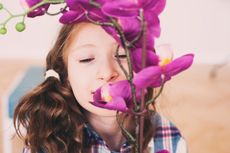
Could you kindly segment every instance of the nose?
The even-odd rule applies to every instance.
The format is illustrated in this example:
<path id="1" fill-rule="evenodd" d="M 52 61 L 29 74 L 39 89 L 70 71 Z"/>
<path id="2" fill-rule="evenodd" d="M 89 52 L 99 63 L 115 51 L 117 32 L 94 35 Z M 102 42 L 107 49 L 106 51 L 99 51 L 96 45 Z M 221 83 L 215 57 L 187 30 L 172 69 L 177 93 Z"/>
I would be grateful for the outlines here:
<path id="1" fill-rule="evenodd" d="M 99 66 L 97 67 L 99 67 L 97 73 L 97 78 L 100 80 L 104 80 L 102 81 L 109 82 L 116 81 L 119 76 L 119 72 L 115 62 L 111 62 L 113 61 L 108 59 L 104 62 L 101 62 Z"/>

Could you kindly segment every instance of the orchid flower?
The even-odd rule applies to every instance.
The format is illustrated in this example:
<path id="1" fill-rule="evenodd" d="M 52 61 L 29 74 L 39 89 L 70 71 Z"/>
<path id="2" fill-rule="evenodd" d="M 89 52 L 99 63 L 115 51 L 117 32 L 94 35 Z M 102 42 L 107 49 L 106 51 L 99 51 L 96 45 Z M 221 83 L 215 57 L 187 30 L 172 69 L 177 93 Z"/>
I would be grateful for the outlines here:
<path id="1" fill-rule="evenodd" d="M 41 16 L 45 14 L 45 13 L 48 9 L 50 5 L 51 4 L 45 4 L 41 6 L 32 11 L 27 14 L 28 17 L 32 17 Z M 30 9 L 31 8 L 37 4 L 43 1 L 44 0 L 21 0 L 21 2 L 22 6 L 26 8 L 26 9 Z"/>
<path id="2" fill-rule="evenodd" d="M 117 0 L 115 1 L 109 1 L 102 6 L 102 12 L 107 15 L 110 16 L 117 18 L 120 24 L 121 25 L 126 36 L 129 41 L 135 38 L 140 31 L 141 29 L 140 19 L 139 16 L 140 10 L 143 10 L 144 18 L 147 22 L 146 36 L 147 38 L 147 47 L 153 47 L 154 45 L 154 37 L 159 37 L 160 33 L 160 27 L 158 15 L 161 13 L 165 6 L 166 0 Z M 134 45 L 139 48 L 142 44 L 142 41 L 140 40 L 140 41 Z M 133 25 L 131 27 L 131 29 L 129 25 Z"/>
<path id="3" fill-rule="evenodd" d="M 132 107 L 131 96 L 131 91 L 130 86 L 127 80 L 122 80 L 124 81 L 120 81 L 113 84 L 107 84 L 96 90 L 93 97 L 94 102 L 90 102 L 94 105 L 99 107 L 108 109 L 113 110 L 117 110 L 123 112 L 128 112 L 131 107 Z"/>
<path id="4" fill-rule="evenodd" d="M 65 24 L 72 23 L 76 23 L 84 21 L 87 21 L 87 19 L 86 15 L 88 15 L 89 18 L 95 21 L 99 21 L 102 22 L 108 20 L 108 17 L 103 14 L 99 8 L 98 8 L 94 5 L 89 2 L 89 0 L 66 0 L 66 3 L 69 9 L 68 11 L 64 11 L 63 14 L 59 20 L 61 23 Z M 106 0 L 97 0 L 96 3 L 100 5 L 104 4 Z"/>
<path id="5" fill-rule="evenodd" d="M 190 67 L 193 61 L 194 54 L 187 54 L 176 59 L 171 61 L 172 60 L 166 59 L 161 61 L 160 60 L 158 65 L 152 66 L 147 67 L 143 69 L 136 74 L 135 75 L 133 79 L 133 84 L 135 85 L 136 89 L 136 93 L 137 100 L 140 100 L 140 93 L 141 89 L 150 87 L 153 88 L 161 86 L 162 84 L 171 79 L 171 77 L 185 70 Z M 127 80 L 122 80 L 124 81 L 119 81 L 115 83 L 107 85 L 96 90 L 92 104 L 99 107 L 108 109 L 112 110 L 116 110 L 124 112 L 131 112 L 131 107 L 132 109 L 133 104 L 131 96 L 131 92 L 130 85 Z"/>

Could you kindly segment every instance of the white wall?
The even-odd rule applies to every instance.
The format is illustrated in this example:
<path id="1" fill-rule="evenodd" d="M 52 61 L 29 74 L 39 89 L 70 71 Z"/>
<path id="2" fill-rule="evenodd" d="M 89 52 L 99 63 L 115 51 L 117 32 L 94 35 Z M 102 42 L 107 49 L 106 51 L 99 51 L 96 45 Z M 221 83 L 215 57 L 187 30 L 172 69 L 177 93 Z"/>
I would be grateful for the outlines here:
<path id="1" fill-rule="evenodd" d="M 157 44 L 164 43 L 170 43 L 175 50 L 175 57 L 192 51 L 196 55 L 195 60 L 198 63 L 215 63 L 220 62 L 230 56 L 230 0 L 168 0 L 166 8 L 161 16 L 162 34 L 159 40 L 157 40 Z M 26 19 L 27 28 L 25 32 L 19 33 L 14 30 L 15 19 L 11 21 L 8 26 L 8 34 L 0 37 L 0 58 L 33 58 L 37 59 L 44 58 L 52 45 L 57 34 L 58 29 L 61 25 L 58 21 L 58 17 L 43 16 L 36 19 Z M 10 10 L 14 10 L 14 12 L 21 12 L 22 10 L 20 7 L 19 0 L 10 1 L 8 0 L 1 0 L 0 2 L 4 3 Z M 3 15 L 0 15 L 0 22 L 2 21 Z"/>

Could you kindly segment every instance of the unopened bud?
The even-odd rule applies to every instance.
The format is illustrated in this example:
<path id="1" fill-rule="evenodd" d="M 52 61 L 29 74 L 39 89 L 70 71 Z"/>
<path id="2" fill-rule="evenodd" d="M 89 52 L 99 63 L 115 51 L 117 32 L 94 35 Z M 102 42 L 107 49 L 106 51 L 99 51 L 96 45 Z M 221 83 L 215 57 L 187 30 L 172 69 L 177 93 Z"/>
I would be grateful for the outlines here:
<path id="1" fill-rule="evenodd" d="M 0 34 L 1 34 L 3 35 L 7 33 L 7 29 L 5 27 L 1 27 L 3 28 L 0 28 Z"/>
<path id="2" fill-rule="evenodd" d="M 24 31 L 26 26 L 25 26 L 24 22 L 20 22 L 16 24 L 16 27 L 15 27 L 18 32 L 20 32 Z"/>
<path id="3" fill-rule="evenodd" d="M 4 9 L 3 8 L 3 4 L 1 2 L 0 4 L 0 10 Z"/>

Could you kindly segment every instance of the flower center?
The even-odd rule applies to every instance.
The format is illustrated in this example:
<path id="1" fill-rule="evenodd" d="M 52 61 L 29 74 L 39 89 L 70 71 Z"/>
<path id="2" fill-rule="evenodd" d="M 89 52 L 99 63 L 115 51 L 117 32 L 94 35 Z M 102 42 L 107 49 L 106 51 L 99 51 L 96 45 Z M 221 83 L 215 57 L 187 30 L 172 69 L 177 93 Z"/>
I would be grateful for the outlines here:
<path id="1" fill-rule="evenodd" d="M 111 97 L 108 89 L 108 87 L 102 87 L 101 94 L 102 100 L 106 102 L 111 102 L 112 100 L 112 95 Z"/>
<path id="2" fill-rule="evenodd" d="M 169 58 L 165 58 L 163 59 L 162 59 L 159 65 L 162 66 L 164 66 L 170 63 L 171 61 L 171 59 Z"/>

